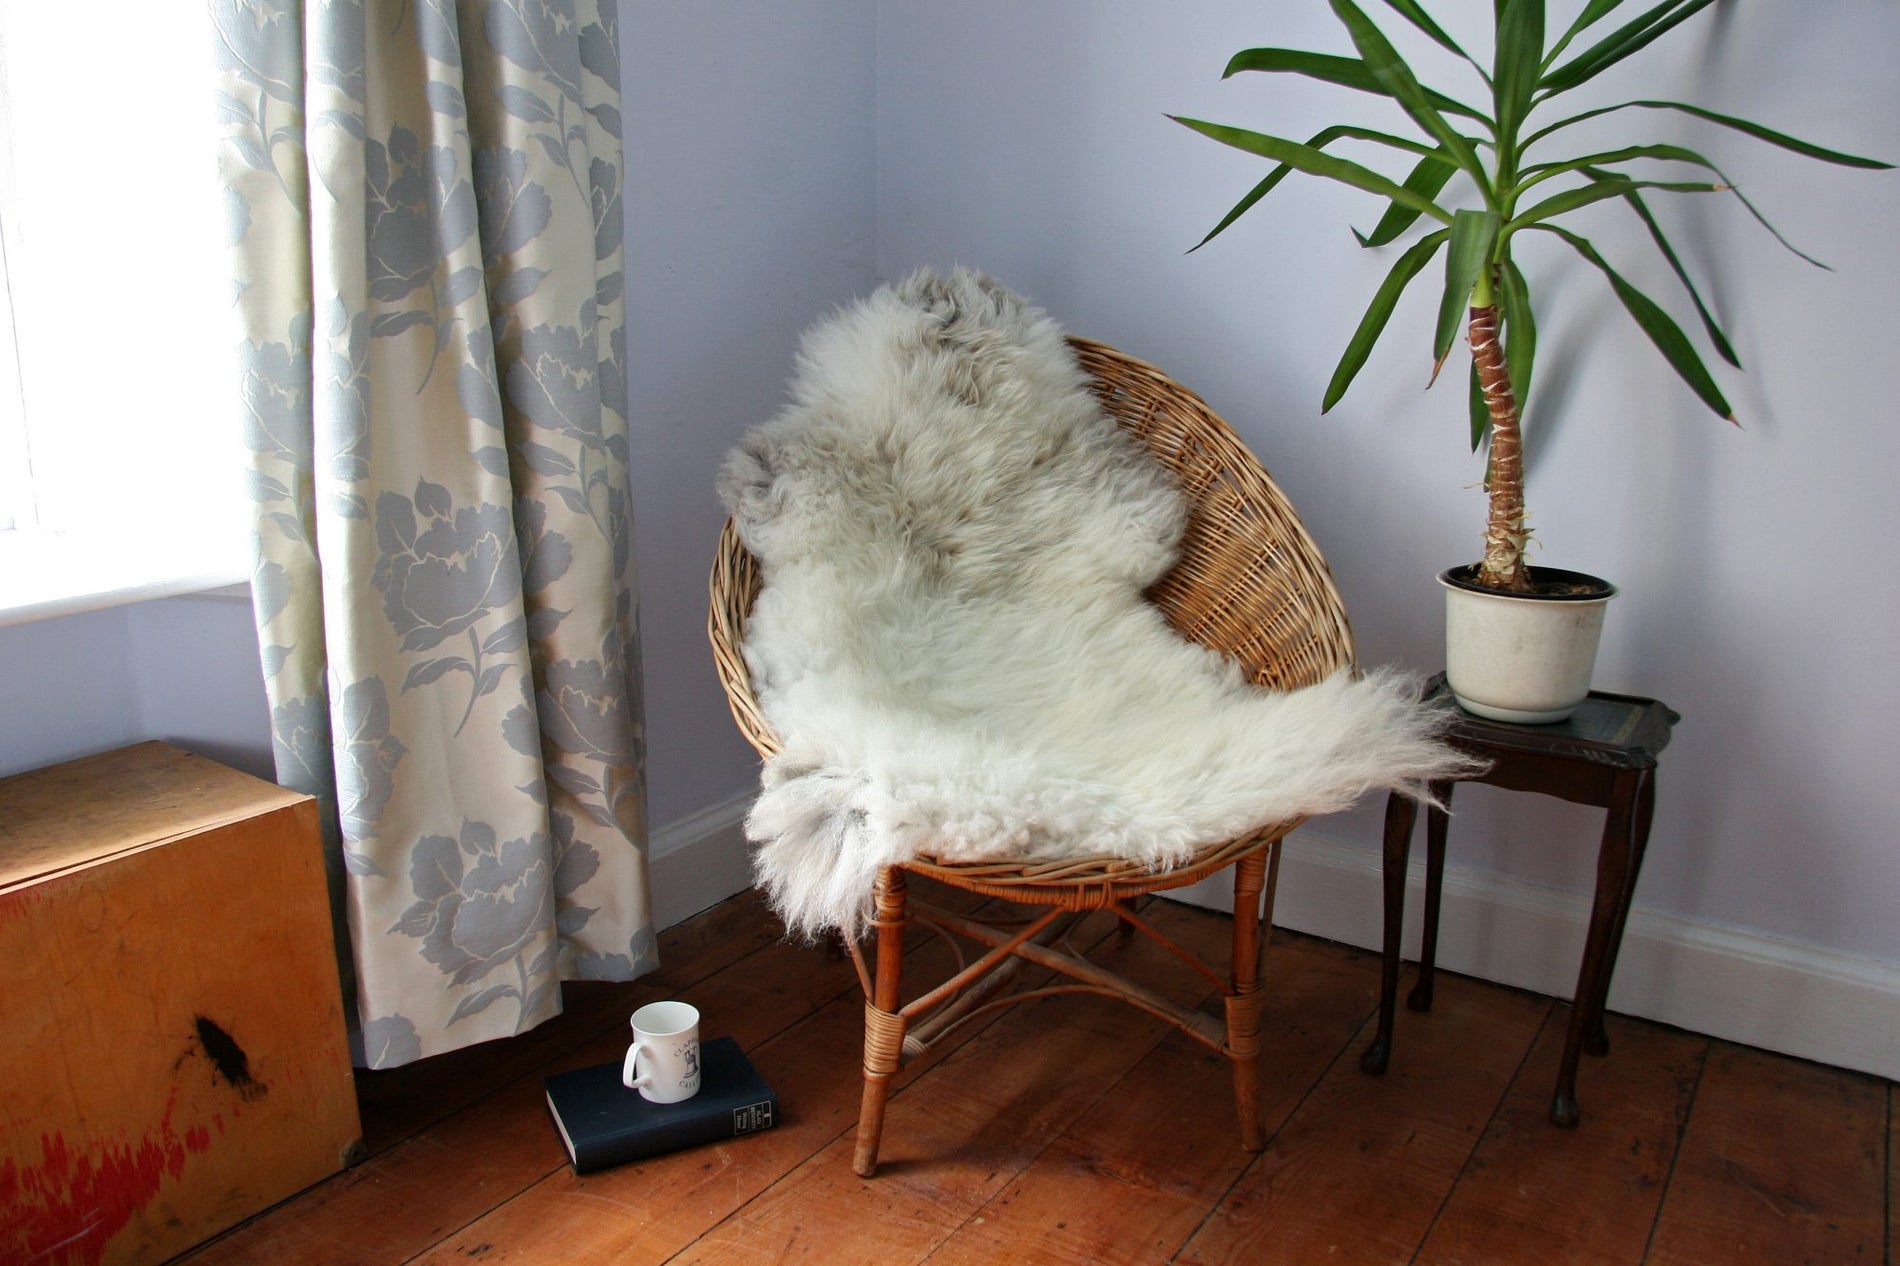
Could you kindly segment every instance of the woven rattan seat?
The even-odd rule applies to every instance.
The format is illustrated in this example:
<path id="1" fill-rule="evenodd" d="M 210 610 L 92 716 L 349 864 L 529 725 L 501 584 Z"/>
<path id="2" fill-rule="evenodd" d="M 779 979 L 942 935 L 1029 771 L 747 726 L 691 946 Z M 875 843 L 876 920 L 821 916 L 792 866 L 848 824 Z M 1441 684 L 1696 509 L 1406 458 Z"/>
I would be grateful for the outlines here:
<path id="1" fill-rule="evenodd" d="M 1074 982 L 1056 987 L 1114 995 L 1166 1020 L 1232 1060 L 1241 1143 L 1251 1151 L 1263 1147 L 1257 1092 L 1261 925 L 1270 922 L 1279 841 L 1298 821 L 1286 821 L 1201 849 L 1183 865 L 1157 873 L 1123 857 L 947 863 L 924 857 L 881 871 L 875 897 L 873 960 L 856 943 L 849 945 L 866 995 L 865 1084 L 854 1166 L 867 1177 L 875 1170 L 889 1085 L 898 1070 L 964 1019 L 1050 989 L 1003 991 L 1025 961 L 1055 970 Z M 1328 568 L 1285 497 L 1227 424 L 1190 391 L 1151 366 L 1092 340 L 1069 340 L 1106 410 L 1178 478 L 1193 503 L 1179 561 L 1147 594 L 1181 634 L 1237 660 L 1257 684 L 1283 690 L 1313 684 L 1354 662 L 1352 635 Z M 1102 909 L 1199 966 L 1226 993 L 1225 1024 L 1112 973 L 1065 949 L 1059 940 L 1069 920 Z M 761 582 L 758 566 L 728 521 L 712 572 L 709 629 L 718 671 L 740 731 L 763 756 L 777 752 L 780 742 L 757 707 L 742 651 L 747 619 Z M 1152 929 L 1127 903 L 1141 895 L 1191 884 L 1228 867 L 1234 867 L 1235 913 L 1230 966 L 1223 976 Z M 915 920 L 990 948 L 945 982 L 906 1001 L 901 997 L 904 926 Z M 906 871 L 981 895 L 1048 909 L 1035 918 L 994 926 L 908 898 Z"/>

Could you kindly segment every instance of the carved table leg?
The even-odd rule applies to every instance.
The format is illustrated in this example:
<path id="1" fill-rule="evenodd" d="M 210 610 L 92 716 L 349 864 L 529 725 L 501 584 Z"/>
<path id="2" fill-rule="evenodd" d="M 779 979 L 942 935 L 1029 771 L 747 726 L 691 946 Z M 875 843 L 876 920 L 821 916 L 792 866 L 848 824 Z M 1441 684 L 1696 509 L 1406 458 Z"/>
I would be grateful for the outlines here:
<path id="1" fill-rule="evenodd" d="M 1630 857 L 1624 889 L 1619 902 L 1596 997 L 1591 1001 L 1595 1022 L 1585 1041 L 1584 1052 L 1594 1056 L 1606 1056 L 1609 1046 L 1604 1021 L 1607 999 L 1646 849 L 1654 812 L 1656 788 L 1656 770 L 1644 769 L 1629 775 L 1637 780 L 1630 844 Z"/>
<path id="2" fill-rule="evenodd" d="M 1374 1038 L 1360 1057 L 1362 1071 L 1376 1075 L 1385 1072 L 1389 1063 L 1399 972 L 1409 841 L 1416 814 L 1416 802 L 1395 792 L 1388 797 L 1383 840 L 1383 948 L 1378 1027 Z"/>
<path id="3" fill-rule="evenodd" d="M 1446 808 L 1428 807 L 1426 819 L 1427 855 L 1425 901 L 1418 978 L 1407 1000 L 1408 1008 L 1416 1012 L 1428 1011 L 1433 1002 L 1436 950 L 1440 923 L 1449 805 L 1454 785 L 1447 782 L 1432 784 L 1432 793 Z"/>
<path id="4" fill-rule="evenodd" d="M 1631 890 L 1634 833 L 1642 778 L 1635 771 L 1618 777 L 1613 787 L 1598 862 L 1597 881 L 1582 964 L 1580 970 L 1557 1084 L 1548 1118 L 1558 1126 L 1575 1126 L 1581 1116 L 1574 1091 L 1578 1060 L 1588 1038 L 1602 1039 L 1602 1006 L 1607 995 L 1608 968 L 1614 957 L 1614 941 L 1625 914 Z"/>

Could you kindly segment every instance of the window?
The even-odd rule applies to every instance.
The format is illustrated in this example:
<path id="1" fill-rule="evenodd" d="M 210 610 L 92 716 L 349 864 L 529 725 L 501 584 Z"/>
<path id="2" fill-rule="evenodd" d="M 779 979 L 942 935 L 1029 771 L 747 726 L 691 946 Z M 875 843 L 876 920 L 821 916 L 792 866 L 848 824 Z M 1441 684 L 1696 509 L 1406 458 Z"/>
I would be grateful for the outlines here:
<path id="1" fill-rule="evenodd" d="M 36 523 L 30 472 L 30 451 L 26 436 L 19 381 L 17 352 L 6 266 L 5 230 L 7 217 L 0 215 L 0 533 L 28 530 Z"/>
<path id="2" fill-rule="evenodd" d="M 210 23 L 203 8 L 118 0 L 84 12 L 35 0 L 0 0 L 0 621 L 243 579 L 249 550 L 242 493 L 244 458 L 235 397 L 234 340 L 222 192 L 217 180 Z"/>

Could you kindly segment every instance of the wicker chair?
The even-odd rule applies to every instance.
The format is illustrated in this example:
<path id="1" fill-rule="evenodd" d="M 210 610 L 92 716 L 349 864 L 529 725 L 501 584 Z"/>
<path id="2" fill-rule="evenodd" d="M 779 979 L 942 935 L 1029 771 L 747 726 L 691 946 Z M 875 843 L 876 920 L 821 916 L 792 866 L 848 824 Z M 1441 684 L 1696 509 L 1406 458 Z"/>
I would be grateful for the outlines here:
<path id="1" fill-rule="evenodd" d="M 883 870 L 875 890 L 873 963 L 856 942 L 849 945 L 866 998 L 863 1095 L 854 1166 L 863 1177 L 875 1172 L 886 1102 L 894 1075 L 960 1022 L 1009 1003 L 1058 991 L 1108 993 L 1166 1020 L 1231 1060 L 1242 1145 L 1255 1152 L 1264 1146 L 1257 1096 L 1262 922 L 1270 928 L 1279 843 L 1296 819 L 1206 847 L 1175 869 L 1154 873 L 1124 858 L 1104 856 L 1049 862 L 940 863 L 925 857 Z M 1179 561 L 1147 594 L 1182 635 L 1236 659 L 1259 685 L 1285 689 L 1311 684 L 1354 662 L 1352 634 L 1328 569 L 1285 497 L 1227 424 L 1192 393 L 1153 367 L 1093 340 L 1069 340 L 1106 410 L 1177 476 L 1193 503 Z M 1102 909 L 1193 963 L 1225 992 L 1225 1025 L 1072 954 L 1061 938 L 1069 921 Z M 761 581 L 758 566 L 728 521 L 712 574 L 709 630 L 718 671 L 740 730 L 763 756 L 778 751 L 779 740 L 757 707 L 742 652 L 746 622 Z M 1224 977 L 1151 928 L 1127 903 L 1141 895 L 1188 885 L 1232 865 L 1235 873 L 1231 966 Z M 900 996 L 905 924 L 912 919 L 991 948 L 940 985 L 904 1002 Z M 906 898 L 907 870 L 968 892 L 1047 909 L 1032 919 L 995 927 Z M 1025 961 L 1056 971 L 1074 982 L 1050 988 L 1002 991 Z"/>

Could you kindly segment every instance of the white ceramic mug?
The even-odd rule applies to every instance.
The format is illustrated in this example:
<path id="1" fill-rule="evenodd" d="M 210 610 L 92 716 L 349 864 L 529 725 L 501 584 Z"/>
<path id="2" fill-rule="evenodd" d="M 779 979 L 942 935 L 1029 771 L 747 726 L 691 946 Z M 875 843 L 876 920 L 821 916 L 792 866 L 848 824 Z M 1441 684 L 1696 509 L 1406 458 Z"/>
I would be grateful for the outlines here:
<path id="1" fill-rule="evenodd" d="M 634 1041 L 626 1053 L 623 1068 L 623 1083 L 653 1103 L 675 1103 L 691 1098 L 700 1088 L 699 1035 L 699 1013 L 692 1005 L 676 1001 L 662 1001 L 643 1006 L 630 1016 Z"/>

